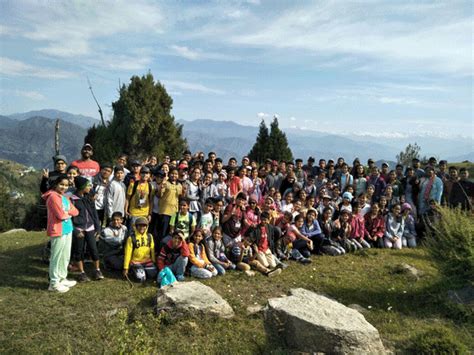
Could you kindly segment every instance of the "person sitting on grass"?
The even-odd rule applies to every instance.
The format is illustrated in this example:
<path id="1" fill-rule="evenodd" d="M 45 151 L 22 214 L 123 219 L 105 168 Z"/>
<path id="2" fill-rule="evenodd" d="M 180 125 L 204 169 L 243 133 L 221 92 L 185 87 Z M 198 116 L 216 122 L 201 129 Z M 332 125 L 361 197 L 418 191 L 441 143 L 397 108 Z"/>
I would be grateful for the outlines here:
<path id="1" fill-rule="evenodd" d="M 177 230 L 172 233 L 171 239 L 164 243 L 160 251 L 157 262 L 159 271 L 160 271 L 167 267 L 172 271 L 177 281 L 184 281 L 184 275 L 190 254 L 190 252 L 184 236 L 183 232 Z M 160 277 L 158 274 L 158 283 L 162 283 Z"/>
<path id="2" fill-rule="evenodd" d="M 317 219 L 317 211 L 313 208 L 308 209 L 304 223 L 300 230 L 302 234 L 310 239 L 313 243 L 313 252 L 318 253 L 322 252 L 321 248 L 323 244 L 324 239 L 324 235 L 322 234 L 321 229 L 319 223 Z"/>
<path id="3" fill-rule="evenodd" d="M 404 203 L 402 206 L 402 213 L 404 221 L 405 226 L 403 235 L 402 240 L 402 247 L 408 247 L 413 248 L 417 246 L 417 242 L 416 241 L 417 235 L 414 216 L 413 217 L 411 205 L 408 203 Z"/>
<path id="4" fill-rule="evenodd" d="M 73 247 L 72 258 L 76 266 L 80 273 L 77 280 L 81 282 L 86 282 L 90 280 L 84 270 L 85 244 L 87 245 L 87 249 L 95 267 L 94 276 L 94 280 L 102 280 L 104 277 L 100 269 L 100 263 L 96 240 L 100 234 L 101 228 L 99 219 L 93 199 L 90 195 L 92 184 L 86 177 L 80 176 L 75 178 L 76 193 L 71 198 L 73 203 L 80 213 L 73 218 L 74 231 L 73 232 Z"/>
<path id="5" fill-rule="evenodd" d="M 386 227 L 384 239 L 384 244 L 385 248 L 402 249 L 402 239 L 404 231 L 404 221 L 401 215 L 401 208 L 400 204 L 396 204 L 392 206 L 391 211 L 386 218 Z"/>
<path id="6" fill-rule="evenodd" d="M 122 212 L 114 212 L 111 216 L 111 222 L 106 228 L 102 230 L 99 242 L 99 251 L 102 253 L 105 266 L 112 270 L 120 271 L 123 269 L 124 259 L 124 245 L 128 235 L 128 229 L 123 223 L 123 216 Z"/>
<path id="7" fill-rule="evenodd" d="M 352 206 L 353 214 L 350 222 L 351 226 L 351 231 L 350 238 L 351 242 L 355 245 L 356 249 L 358 250 L 366 248 L 370 248 L 370 244 L 366 241 L 364 239 L 367 234 L 365 227 L 365 221 L 363 217 L 360 212 L 360 205 L 358 201 L 353 201 Z"/>
<path id="8" fill-rule="evenodd" d="M 222 228 L 218 226 L 213 228 L 211 237 L 206 239 L 206 243 L 207 255 L 213 266 L 216 268 L 219 275 L 224 275 L 226 272 L 226 270 L 234 270 L 236 266 L 229 260 L 225 253 L 225 248 L 224 243 L 222 237 Z"/>
<path id="9" fill-rule="evenodd" d="M 385 232 L 385 220 L 380 212 L 380 208 L 378 203 L 374 203 L 371 207 L 370 212 L 364 216 L 367 240 L 367 242 L 373 247 L 383 248 L 383 239 Z"/>
<path id="10" fill-rule="evenodd" d="M 204 279 L 210 278 L 217 275 L 218 273 L 216 269 L 209 260 L 207 256 L 204 244 L 202 242 L 204 236 L 202 230 L 196 229 L 192 236 L 188 246 L 190 254 L 189 256 L 189 260 L 191 264 L 190 270 L 191 276 Z"/>
<path id="11" fill-rule="evenodd" d="M 148 219 L 145 217 L 138 217 L 132 227 L 132 231 L 126 241 L 125 246 L 125 251 L 123 267 L 123 276 L 128 278 L 129 269 L 131 269 L 133 276 L 139 281 L 143 283 L 148 279 L 154 279 L 157 274 L 157 269 L 155 265 L 155 249 L 153 237 L 148 231 Z"/>
<path id="12" fill-rule="evenodd" d="M 324 239 L 321 249 L 323 253 L 328 254 L 332 256 L 337 256 L 345 254 L 345 250 L 342 244 L 341 245 L 337 239 L 337 230 L 336 222 L 332 220 L 332 214 L 333 212 L 331 208 L 327 207 L 322 210 L 323 212 L 321 218 L 319 222 Z"/>
<path id="13" fill-rule="evenodd" d="M 65 195 L 69 185 L 66 174 L 56 175 L 56 179 L 51 183 L 51 189 L 41 196 L 46 201 L 47 213 L 47 234 L 50 239 L 51 248 L 49 266 L 49 278 L 50 280 L 48 290 L 61 293 L 65 293 L 72 287 L 76 285 L 76 281 L 67 279 L 68 267 L 70 257 L 71 249 L 73 225 L 71 218 L 77 216 L 79 212 Z"/>

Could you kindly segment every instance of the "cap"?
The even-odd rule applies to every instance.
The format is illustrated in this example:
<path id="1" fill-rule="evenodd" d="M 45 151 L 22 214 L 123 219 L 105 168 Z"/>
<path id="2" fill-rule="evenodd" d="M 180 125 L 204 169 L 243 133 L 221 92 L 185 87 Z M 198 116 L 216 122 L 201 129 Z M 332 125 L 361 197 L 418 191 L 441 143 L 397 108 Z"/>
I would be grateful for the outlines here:
<path id="1" fill-rule="evenodd" d="M 141 166 L 141 163 L 137 160 L 133 160 L 131 163 L 132 168 L 134 166 Z"/>
<path id="2" fill-rule="evenodd" d="M 140 173 L 149 173 L 151 172 L 149 167 L 145 166 L 144 166 L 140 169 Z"/>
<path id="3" fill-rule="evenodd" d="M 331 196 L 327 194 L 325 194 L 325 196 L 324 194 L 322 198 L 325 199 L 331 199 Z"/>
<path id="4" fill-rule="evenodd" d="M 85 143 L 82 148 L 83 151 L 84 149 L 89 148 L 89 149 L 93 150 L 93 148 L 91 144 L 89 143 Z"/>
<path id="5" fill-rule="evenodd" d="M 350 201 L 353 199 L 353 195 L 349 192 L 345 191 L 347 192 L 344 192 L 342 196 L 344 200 L 345 199 L 346 199 Z"/>
<path id="6" fill-rule="evenodd" d="M 67 164 L 67 161 L 65 156 L 63 155 L 57 155 L 53 157 L 53 161 L 55 165 L 58 161 L 62 161 Z"/>
<path id="7" fill-rule="evenodd" d="M 227 174 L 226 171 L 222 170 L 221 170 L 218 175 L 221 175 L 225 177 L 223 178 L 227 178 Z"/>
<path id="8" fill-rule="evenodd" d="M 135 226 L 142 225 L 148 225 L 148 219 L 144 217 L 138 217 L 135 221 Z"/>
<path id="9" fill-rule="evenodd" d="M 185 164 L 180 164 L 178 167 L 179 170 L 183 170 L 188 169 L 188 166 Z"/>

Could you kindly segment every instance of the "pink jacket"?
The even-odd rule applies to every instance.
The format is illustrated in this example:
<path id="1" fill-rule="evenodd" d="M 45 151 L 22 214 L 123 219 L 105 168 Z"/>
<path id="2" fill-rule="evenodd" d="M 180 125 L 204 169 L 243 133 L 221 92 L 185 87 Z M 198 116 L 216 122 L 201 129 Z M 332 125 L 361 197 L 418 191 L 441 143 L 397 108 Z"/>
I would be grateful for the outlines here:
<path id="1" fill-rule="evenodd" d="M 64 212 L 62 204 L 62 195 L 57 192 L 53 190 L 49 190 L 41 196 L 46 200 L 46 204 L 48 217 L 47 224 L 47 235 L 51 237 L 58 237 L 62 235 L 62 221 L 78 215 L 78 211 L 70 201 L 70 208 L 68 212 Z"/>

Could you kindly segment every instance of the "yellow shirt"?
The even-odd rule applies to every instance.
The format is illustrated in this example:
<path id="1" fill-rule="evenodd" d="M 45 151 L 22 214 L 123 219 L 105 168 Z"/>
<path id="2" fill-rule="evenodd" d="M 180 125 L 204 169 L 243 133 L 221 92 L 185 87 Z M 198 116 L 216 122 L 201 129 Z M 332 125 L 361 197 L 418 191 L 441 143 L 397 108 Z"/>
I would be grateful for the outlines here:
<path id="1" fill-rule="evenodd" d="M 136 237 L 137 243 L 137 247 L 133 247 L 132 237 L 127 238 L 124 251 L 124 269 L 129 269 L 130 263 L 134 264 L 151 262 L 155 263 L 155 257 L 154 242 L 152 237 L 150 235 L 150 245 L 148 245 L 148 238 L 147 231 L 143 234 L 139 234 L 134 227 L 134 232 Z"/>
<path id="2" fill-rule="evenodd" d="M 153 186 L 150 191 L 148 182 L 139 182 L 135 193 L 132 197 L 134 183 L 130 184 L 127 191 L 127 196 L 129 199 L 129 212 L 131 216 L 136 217 L 146 217 L 151 213 L 150 207 L 150 203 L 152 199 L 149 194 L 153 194 Z"/>
<path id="3" fill-rule="evenodd" d="M 159 214 L 167 215 L 172 216 L 178 212 L 178 205 L 179 197 L 182 193 L 182 185 L 179 183 L 173 184 L 167 181 L 162 189 L 161 194 L 159 205 Z"/>

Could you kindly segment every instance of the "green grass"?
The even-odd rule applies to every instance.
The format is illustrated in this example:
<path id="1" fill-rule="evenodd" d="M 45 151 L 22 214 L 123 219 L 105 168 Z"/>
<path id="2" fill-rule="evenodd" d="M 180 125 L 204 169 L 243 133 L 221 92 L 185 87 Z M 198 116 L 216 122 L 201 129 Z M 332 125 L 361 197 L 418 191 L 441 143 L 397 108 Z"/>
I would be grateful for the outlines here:
<path id="1" fill-rule="evenodd" d="M 313 262 L 308 267 L 293 263 L 277 278 L 269 279 L 259 275 L 252 277 L 236 272 L 204 282 L 225 298 L 235 310 L 236 316 L 230 320 L 225 320 L 190 316 L 179 320 L 155 316 L 152 311 L 156 287 L 152 284 L 131 287 L 117 275 L 106 274 L 106 280 L 79 285 L 66 294 L 60 295 L 47 292 L 47 266 L 40 261 L 41 249 L 47 239 L 42 232 L 0 235 L 0 353 L 239 353 L 283 353 L 282 345 L 269 340 L 265 333 L 262 314 L 247 315 L 246 309 L 248 305 L 265 304 L 267 299 L 286 294 L 290 288 L 301 287 L 330 296 L 347 305 L 357 303 L 368 309 L 364 315 L 379 331 L 386 347 L 404 353 L 423 334 L 436 331 L 455 335 L 455 339 L 470 349 L 474 349 L 474 342 L 470 336 L 474 331 L 472 313 L 467 309 L 447 303 L 445 295 L 452 285 L 441 274 L 427 251 L 422 248 L 397 251 L 373 250 L 359 254 L 336 258 L 326 257 L 313 257 Z M 419 281 L 410 280 L 407 275 L 391 273 L 396 264 L 406 262 L 422 271 L 423 275 Z"/>

